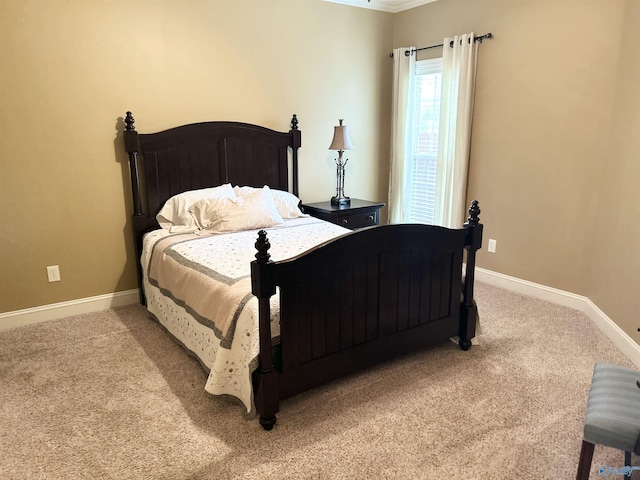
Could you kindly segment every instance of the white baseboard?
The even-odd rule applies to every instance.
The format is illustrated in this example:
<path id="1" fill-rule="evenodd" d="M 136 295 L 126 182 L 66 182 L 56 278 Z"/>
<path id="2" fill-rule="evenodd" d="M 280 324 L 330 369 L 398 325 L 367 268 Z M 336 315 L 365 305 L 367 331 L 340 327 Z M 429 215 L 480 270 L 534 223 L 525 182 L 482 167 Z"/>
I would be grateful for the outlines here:
<path id="1" fill-rule="evenodd" d="M 52 304 L 4 313 L 0 313 L 0 331 L 8 329 L 76 315 L 109 309 L 114 307 L 126 305 L 139 302 L 139 289 L 130 290 L 80 299 L 76 300 Z"/>
<path id="2" fill-rule="evenodd" d="M 537 298 L 584 312 L 614 343 L 636 366 L 640 367 L 640 346 L 610 318 L 592 302 L 589 298 L 477 267 L 475 277 L 479 281 L 508 290 Z M 131 290 L 42 306 L 0 314 L 0 331 L 12 328 L 80 314 L 103 310 L 119 306 L 135 303 L 139 301 L 139 289 Z"/>
<path id="3" fill-rule="evenodd" d="M 582 296 L 531 282 L 488 270 L 476 267 L 475 278 L 479 281 L 495 286 L 571 308 L 584 312 L 600 329 L 636 366 L 640 367 L 640 346 L 609 317 L 587 297 Z"/>

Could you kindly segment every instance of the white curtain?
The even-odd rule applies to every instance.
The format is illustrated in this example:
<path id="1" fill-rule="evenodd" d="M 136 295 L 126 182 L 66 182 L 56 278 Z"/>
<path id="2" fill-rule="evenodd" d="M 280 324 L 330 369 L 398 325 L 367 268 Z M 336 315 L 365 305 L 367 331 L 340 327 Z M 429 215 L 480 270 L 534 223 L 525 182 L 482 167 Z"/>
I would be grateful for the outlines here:
<path id="1" fill-rule="evenodd" d="M 405 55 L 406 50 L 412 51 L 416 47 L 405 47 L 393 49 L 393 60 L 394 64 L 393 77 L 391 154 L 390 170 L 388 212 L 389 223 L 404 223 L 407 215 L 406 209 L 409 205 L 408 192 L 409 178 L 412 152 L 407 149 L 410 144 L 412 111 L 411 99 L 414 81 L 415 61 L 415 54 Z"/>
<path id="2" fill-rule="evenodd" d="M 465 220 L 467 181 L 471 135 L 478 45 L 474 40 L 474 34 L 470 33 L 450 38 L 444 38 L 440 126 L 439 125 L 438 181 L 436 207 L 436 223 L 449 228 L 460 228 Z M 452 41 L 453 48 L 448 47 Z"/>

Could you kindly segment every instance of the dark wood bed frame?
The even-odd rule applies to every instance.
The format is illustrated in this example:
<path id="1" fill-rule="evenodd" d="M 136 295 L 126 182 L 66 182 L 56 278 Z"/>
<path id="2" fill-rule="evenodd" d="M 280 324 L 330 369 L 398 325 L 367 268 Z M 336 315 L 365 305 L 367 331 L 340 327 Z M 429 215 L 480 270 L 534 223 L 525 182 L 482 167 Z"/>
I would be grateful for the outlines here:
<path id="1" fill-rule="evenodd" d="M 483 240 L 477 201 L 469 209 L 469 219 L 461 229 L 412 224 L 378 226 L 353 232 L 316 247 L 293 259 L 275 262 L 270 260 L 267 233 L 260 230 L 256 243 L 256 259 L 251 265 L 252 291 L 259 300 L 260 364 L 253 377 L 255 406 L 264 429 L 269 430 L 275 425 L 280 400 L 384 361 L 457 336 L 461 349 L 468 350 L 475 333 L 477 307 L 473 297 L 475 255 Z M 155 216 L 167 199 L 180 192 L 223 184 L 263 186 L 289 191 L 298 196 L 298 149 L 302 143 L 296 115 L 291 119 L 291 130 L 285 133 L 254 125 L 236 122 L 207 122 L 181 126 L 154 134 L 138 134 L 131 112 L 126 112 L 124 142 L 130 160 L 133 202 L 133 229 L 138 259 L 141 252 L 143 234 L 159 227 Z M 276 292 L 278 286 L 280 293 L 280 343 L 273 345 L 270 327 L 270 299 Z M 141 300 L 145 303 L 138 260 Z"/>

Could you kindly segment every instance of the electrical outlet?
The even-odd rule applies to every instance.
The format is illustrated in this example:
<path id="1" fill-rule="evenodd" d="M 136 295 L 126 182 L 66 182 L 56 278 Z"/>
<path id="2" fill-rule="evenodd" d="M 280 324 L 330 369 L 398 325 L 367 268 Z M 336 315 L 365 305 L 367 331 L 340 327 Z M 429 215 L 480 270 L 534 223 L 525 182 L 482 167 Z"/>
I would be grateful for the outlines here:
<path id="1" fill-rule="evenodd" d="M 487 248 L 489 253 L 495 253 L 496 251 L 496 247 L 497 241 L 494 239 L 489 239 L 488 242 Z"/>
<path id="2" fill-rule="evenodd" d="M 48 266 L 46 267 L 47 271 L 48 279 L 49 282 L 56 282 L 61 280 L 58 264 L 54 266 Z"/>

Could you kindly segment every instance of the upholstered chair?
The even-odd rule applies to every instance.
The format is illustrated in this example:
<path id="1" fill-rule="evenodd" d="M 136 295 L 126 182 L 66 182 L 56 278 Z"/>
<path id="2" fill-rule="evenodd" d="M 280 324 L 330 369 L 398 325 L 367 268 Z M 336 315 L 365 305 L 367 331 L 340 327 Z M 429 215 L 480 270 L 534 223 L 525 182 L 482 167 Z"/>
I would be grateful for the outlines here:
<path id="1" fill-rule="evenodd" d="M 594 370 L 588 399 L 582 446 L 576 480 L 588 480 L 595 445 L 599 444 L 625 451 L 624 465 L 613 465 L 601 468 L 613 468 L 621 470 L 625 468 L 631 472 L 631 451 L 640 454 L 640 371 L 605 363 L 596 363 Z M 609 472 L 601 471 L 600 474 L 606 476 Z"/>

